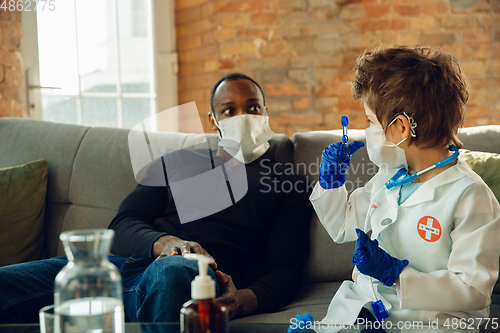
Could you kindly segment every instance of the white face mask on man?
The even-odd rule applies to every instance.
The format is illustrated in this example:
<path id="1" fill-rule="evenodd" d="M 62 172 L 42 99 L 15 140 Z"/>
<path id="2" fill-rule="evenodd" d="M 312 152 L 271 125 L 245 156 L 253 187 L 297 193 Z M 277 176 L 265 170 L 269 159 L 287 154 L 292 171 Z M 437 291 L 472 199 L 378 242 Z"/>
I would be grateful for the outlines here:
<path id="1" fill-rule="evenodd" d="M 408 136 L 396 144 L 386 140 L 385 130 L 397 120 L 397 116 L 385 129 L 380 125 L 371 126 L 365 130 L 367 148 L 368 156 L 373 163 L 379 167 L 396 168 L 403 168 L 408 169 L 405 151 L 398 146 L 403 142 L 408 139 Z M 408 118 L 410 125 L 410 134 L 412 137 L 416 137 L 414 130 L 417 125 L 412 118 L 403 112 L 404 115 Z"/>
<path id="2" fill-rule="evenodd" d="M 268 150 L 270 146 L 268 141 L 273 138 L 274 134 L 268 125 L 269 120 L 269 116 L 253 115 L 244 114 L 221 120 L 217 122 L 214 116 L 214 121 L 219 130 L 218 134 L 220 139 L 219 145 L 232 156 L 241 162 L 247 164 L 252 162 L 264 154 Z"/>

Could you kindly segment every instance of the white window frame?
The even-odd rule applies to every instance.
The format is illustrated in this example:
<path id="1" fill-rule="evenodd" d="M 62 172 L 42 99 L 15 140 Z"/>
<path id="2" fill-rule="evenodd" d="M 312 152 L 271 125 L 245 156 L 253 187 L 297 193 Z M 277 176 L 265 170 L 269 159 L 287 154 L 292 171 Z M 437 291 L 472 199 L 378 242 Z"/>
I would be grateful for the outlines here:
<path id="1" fill-rule="evenodd" d="M 117 84 L 117 92 L 112 93 L 96 92 L 83 92 L 81 88 L 81 77 L 78 70 L 78 94 L 65 94 L 56 96 L 77 98 L 77 124 L 82 125 L 81 102 L 83 97 L 113 98 L 117 100 L 117 128 L 123 127 L 122 116 L 122 98 L 149 98 L 151 102 L 151 115 L 176 106 L 178 102 L 177 87 L 178 60 L 176 48 L 174 0 L 149 0 L 148 4 L 151 24 L 149 25 L 151 69 L 150 73 L 151 93 L 125 93 L 121 91 L 121 84 Z M 41 96 L 40 90 L 48 87 L 40 87 L 36 12 L 30 12 L 24 11 L 22 19 L 23 31 L 23 57 L 25 72 L 25 117 L 37 119 L 42 119 Z M 158 124 L 163 130 L 178 131 L 178 115 L 172 111 L 166 124 Z M 118 83 L 121 83 L 121 65 L 119 52 L 120 44 L 119 36 L 115 36 L 117 41 L 116 50 L 118 70 Z M 113 0 L 116 12 L 116 34 L 118 34 L 118 13 L 117 0 Z M 75 26 L 77 17 L 75 3 Z M 78 41 L 75 35 L 78 56 Z M 78 57 L 77 66 L 79 67 Z M 78 35 L 77 27 L 75 28 Z"/>

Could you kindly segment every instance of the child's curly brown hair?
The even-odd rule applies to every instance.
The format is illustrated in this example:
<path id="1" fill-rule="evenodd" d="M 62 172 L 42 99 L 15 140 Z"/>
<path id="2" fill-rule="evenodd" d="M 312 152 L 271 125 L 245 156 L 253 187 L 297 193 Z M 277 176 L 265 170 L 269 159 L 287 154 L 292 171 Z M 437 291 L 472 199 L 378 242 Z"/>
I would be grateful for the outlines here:
<path id="1" fill-rule="evenodd" d="M 360 99 L 371 108 L 384 128 L 393 119 L 404 112 L 414 119 L 418 125 L 415 130 L 417 137 L 410 137 L 408 141 L 424 148 L 444 146 L 451 143 L 461 148 L 463 144 L 457 139 L 456 135 L 464 120 L 465 105 L 468 99 L 467 84 L 458 62 L 452 55 L 422 47 L 401 47 L 384 49 L 380 47 L 371 52 L 366 52 L 357 59 L 355 69 L 355 78 L 352 85 L 352 91 L 354 99 Z"/>

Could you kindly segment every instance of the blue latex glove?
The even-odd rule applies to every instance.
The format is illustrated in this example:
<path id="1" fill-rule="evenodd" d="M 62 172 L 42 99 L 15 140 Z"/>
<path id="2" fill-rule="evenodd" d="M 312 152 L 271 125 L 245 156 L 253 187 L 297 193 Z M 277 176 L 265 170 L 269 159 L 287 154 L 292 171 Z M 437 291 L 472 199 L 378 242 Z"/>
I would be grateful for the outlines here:
<path id="1" fill-rule="evenodd" d="M 387 286 L 392 286 L 397 280 L 402 271 L 408 264 L 408 260 L 400 260 L 391 256 L 381 248 L 378 245 L 377 240 L 371 240 L 369 236 L 360 229 L 355 229 L 358 237 L 353 255 L 353 262 L 361 273 L 372 277 L 382 282 Z"/>
<path id="2" fill-rule="evenodd" d="M 345 175 L 350 164 L 350 156 L 362 147 L 364 147 L 364 143 L 361 141 L 355 141 L 348 145 L 342 145 L 342 142 L 333 143 L 324 149 L 321 160 L 320 168 L 319 183 L 323 189 L 329 189 L 341 187 L 345 182 L 346 178 Z M 341 159 L 339 152 L 342 146 Z"/>
<path id="3" fill-rule="evenodd" d="M 312 329 L 313 323 L 313 319 L 312 315 L 308 313 L 304 313 L 303 315 L 298 315 L 294 318 L 295 320 L 293 324 L 289 327 L 287 333 L 296 333 L 309 332 L 311 331 L 305 327 L 311 327 Z"/>

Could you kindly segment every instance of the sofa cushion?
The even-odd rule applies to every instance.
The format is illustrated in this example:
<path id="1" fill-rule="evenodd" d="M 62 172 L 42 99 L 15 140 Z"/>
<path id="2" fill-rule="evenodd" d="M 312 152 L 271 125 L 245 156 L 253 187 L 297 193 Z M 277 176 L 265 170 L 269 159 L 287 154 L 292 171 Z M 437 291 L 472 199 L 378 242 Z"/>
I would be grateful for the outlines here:
<path id="1" fill-rule="evenodd" d="M 0 168 L 23 164 L 32 161 L 40 159 L 46 159 L 49 163 L 49 171 L 47 190 L 47 202 L 64 204 L 69 202 L 69 185 L 72 173 L 74 159 L 77 151 L 82 139 L 89 127 L 65 124 L 60 124 L 44 121 L 20 118 L 0 118 Z"/>
<path id="2" fill-rule="evenodd" d="M 117 210 L 123 200 L 137 185 L 132 168 L 131 157 L 129 149 L 129 130 L 121 129 L 99 128 L 90 128 L 85 136 L 76 155 L 70 187 L 69 198 L 71 203 L 85 206 L 112 209 Z M 182 148 L 191 147 L 205 135 L 178 133 L 156 133 L 149 137 L 155 159 L 165 150 L 171 148 Z M 282 134 L 276 136 L 271 141 L 270 153 L 278 159 L 283 159 L 283 162 L 291 162 L 292 158 L 293 147 L 287 137 Z M 210 134 L 206 136 L 211 140 L 216 139 L 216 134 Z"/>
<path id="3" fill-rule="evenodd" d="M 137 186 L 132 171 L 127 141 L 128 130 L 92 127 L 88 131 L 84 137 L 74 159 L 74 165 L 69 187 L 69 203 L 90 207 L 97 207 L 117 210 L 123 199 Z"/>
<path id="4" fill-rule="evenodd" d="M 0 227 L 2 231 L 0 235 L 0 248 L 2 252 L 0 259 L 0 266 L 40 259 L 43 251 L 44 239 L 44 218 L 47 186 L 48 162 L 43 159 L 19 166 L 0 169 L 0 205 Z"/>
<path id="5" fill-rule="evenodd" d="M 45 242 L 44 253 L 43 258 L 49 258 L 58 255 L 58 248 L 60 248 L 59 254 L 62 254 L 63 250 L 61 246 L 59 246 L 59 237 L 64 220 L 69 209 L 72 205 L 68 203 L 67 204 L 53 203 L 47 202 L 45 216 Z"/>
<path id="6" fill-rule="evenodd" d="M 290 324 L 290 319 L 299 314 L 310 313 L 312 316 L 314 321 L 321 321 L 326 315 L 328 307 L 334 295 L 340 286 L 342 282 L 324 282 L 320 283 L 306 283 L 301 286 L 292 302 L 274 313 L 260 314 L 241 318 L 231 321 L 231 323 L 277 323 Z M 286 327 L 283 331 L 286 331 Z"/>
<path id="7" fill-rule="evenodd" d="M 116 216 L 116 209 L 111 209 L 95 207 L 90 207 L 76 204 L 68 205 L 60 231 L 56 234 L 51 235 L 57 246 L 53 251 L 55 250 L 54 255 L 60 256 L 65 254 L 62 244 L 59 240 L 59 235 L 61 232 L 80 229 L 84 229 L 107 228 L 111 220 Z"/>
<path id="8" fill-rule="evenodd" d="M 478 151 L 494 153 L 500 153 L 500 126 L 496 125 L 492 125 L 488 126 L 481 126 L 464 128 L 459 131 L 458 136 L 459 140 L 464 144 L 463 148 L 474 151 Z"/>

